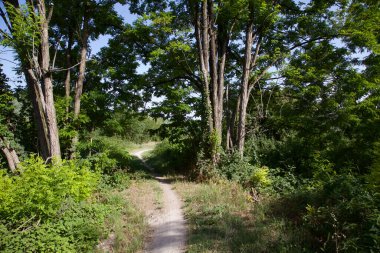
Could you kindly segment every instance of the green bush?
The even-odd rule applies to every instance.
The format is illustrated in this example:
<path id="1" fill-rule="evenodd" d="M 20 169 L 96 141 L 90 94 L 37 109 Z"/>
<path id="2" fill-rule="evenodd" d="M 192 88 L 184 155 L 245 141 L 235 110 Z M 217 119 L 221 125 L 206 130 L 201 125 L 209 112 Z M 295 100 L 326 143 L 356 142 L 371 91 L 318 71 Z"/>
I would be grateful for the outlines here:
<path id="1" fill-rule="evenodd" d="M 323 242 L 323 247 L 327 252 L 343 250 L 349 252 L 359 251 L 376 252 L 380 250 L 379 231 L 380 233 L 380 220 L 379 201 L 373 193 L 369 192 L 359 178 L 351 175 L 338 175 L 325 182 L 317 184 L 318 188 L 310 189 L 310 201 L 306 208 L 307 212 L 304 216 L 305 224 L 311 231 L 311 232 Z"/>
<path id="2" fill-rule="evenodd" d="M 16 174 L 8 175 L 4 170 L 0 170 L 0 226 L 0 252 L 93 252 L 98 240 L 108 234 L 105 224 L 106 219 L 114 212 L 122 209 L 121 204 L 117 205 L 113 202 L 108 204 L 107 200 L 97 201 L 96 199 L 92 201 L 87 200 L 96 188 L 99 180 L 99 174 L 90 171 L 88 163 L 84 162 L 80 164 L 75 161 L 54 161 L 50 164 L 45 164 L 40 157 L 31 157 L 21 164 Z"/>
<path id="3" fill-rule="evenodd" d="M 107 225 L 108 220 L 113 216 L 118 216 L 126 206 L 125 201 L 120 197 L 116 197 L 111 193 L 104 193 L 108 197 L 104 196 L 100 201 L 83 201 L 78 203 L 73 200 L 69 199 L 62 204 L 61 208 L 55 217 L 28 225 L 28 227 L 12 229 L 7 228 L 6 223 L 0 223 L 0 251 L 5 252 L 93 252 L 100 239 L 107 237 L 110 232 L 111 227 Z"/>
<path id="4" fill-rule="evenodd" d="M 255 168 L 252 172 L 249 180 L 250 184 L 251 184 L 256 187 L 269 187 L 272 183 L 272 181 L 269 176 L 269 168 L 265 166 L 264 166 L 260 168 Z"/>
<path id="5" fill-rule="evenodd" d="M 129 174 L 128 174 L 123 171 L 120 170 L 113 173 L 111 174 L 113 175 L 103 175 L 102 178 L 100 186 L 100 188 L 106 188 L 104 189 L 110 188 L 114 188 L 120 190 L 126 189 L 130 185 L 131 181 Z"/>
<path id="6" fill-rule="evenodd" d="M 230 155 L 222 155 L 220 163 L 217 169 L 220 174 L 230 180 L 236 181 L 244 185 L 248 184 L 250 180 L 250 178 L 252 174 L 255 169 L 255 166 L 251 165 L 246 158 L 242 159 L 238 153 L 234 153 Z"/>
<path id="7" fill-rule="evenodd" d="M 93 169 L 99 169 L 103 174 L 107 174 L 109 175 L 118 170 L 128 168 L 131 158 L 130 154 L 128 153 L 131 143 L 122 139 L 115 137 L 108 137 L 102 136 L 95 132 L 90 138 L 90 141 L 86 140 L 80 142 L 78 146 L 78 150 L 80 157 L 86 158 L 90 162 Z"/>
<path id="8" fill-rule="evenodd" d="M 79 166 L 72 161 L 55 161 L 52 165 L 48 165 L 43 162 L 41 158 L 36 157 L 32 157 L 20 164 L 17 175 L 6 175 L 3 170 L 0 170 L 0 209 L 0 217 L 7 217 L 7 220 L 16 223 L 22 223 L 30 219 L 38 220 L 55 215 L 57 211 L 61 206 L 62 202 L 69 198 L 79 201 L 86 199 L 96 187 L 99 177 L 96 173 L 91 172 L 86 164 Z"/>
<path id="9" fill-rule="evenodd" d="M 189 159 L 186 147 L 184 143 L 171 143 L 167 140 L 165 140 L 160 143 L 156 145 L 155 149 L 148 154 L 146 158 L 147 158 L 147 163 L 154 168 L 156 172 L 163 173 L 170 173 L 175 172 L 184 171 L 189 164 L 188 159 Z"/>

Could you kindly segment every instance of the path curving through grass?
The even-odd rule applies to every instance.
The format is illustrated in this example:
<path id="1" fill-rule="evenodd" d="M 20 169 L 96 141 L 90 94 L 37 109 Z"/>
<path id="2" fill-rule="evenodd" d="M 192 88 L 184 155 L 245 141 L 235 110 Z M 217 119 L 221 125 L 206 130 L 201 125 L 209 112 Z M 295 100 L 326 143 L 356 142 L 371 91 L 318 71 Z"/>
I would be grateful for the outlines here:
<path id="1" fill-rule="evenodd" d="M 152 231 L 150 238 L 145 248 L 144 252 L 155 253 L 178 253 L 185 252 L 187 236 L 187 228 L 182 209 L 182 202 L 176 193 L 172 188 L 171 182 L 163 177 L 155 176 L 155 179 L 159 182 L 159 186 L 162 191 L 162 208 L 153 213 L 149 218 L 148 222 Z M 131 153 L 141 159 L 142 159 L 142 154 L 148 151 L 152 150 L 152 148 L 142 148 Z"/>

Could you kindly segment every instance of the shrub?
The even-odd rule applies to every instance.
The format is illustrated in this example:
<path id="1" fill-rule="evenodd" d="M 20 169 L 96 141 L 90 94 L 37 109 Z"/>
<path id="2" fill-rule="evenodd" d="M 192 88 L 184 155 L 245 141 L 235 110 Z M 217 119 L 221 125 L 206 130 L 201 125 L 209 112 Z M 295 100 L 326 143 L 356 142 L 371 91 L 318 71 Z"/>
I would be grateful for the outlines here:
<path id="1" fill-rule="evenodd" d="M 255 187 L 266 187 L 270 186 L 272 182 L 270 178 L 269 177 L 269 168 L 265 166 L 264 166 L 260 168 L 256 168 L 252 171 L 249 182 Z"/>
<path id="2" fill-rule="evenodd" d="M 0 252 L 92 252 L 100 236 L 104 233 L 102 225 L 111 208 L 98 203 L 85 202 L 95 190 L 99 180 L 99 174 L 90 171 L 88 163 L 84 162 L 80 164 L 75 161 L 54 161 L 50 164 L 45 164 L 40 157 L 31 157 L 25 161 L 21 163 L 16 174 L 7 175 L 4 170 L 0 170 L 0 223 Z"/>
<path id="3" fill-rule="evenodd" d="M 108 219 L 112 216 L 116 215 L 122 211 L 126 204 L 121 198 L 109 197 L 107 199 L 103 199 L 102 202 L 96 201 L 91 202 L 89 201 L 76 202 L 71 199 L 66 200 L 55 217 L 40 222 L 36 222 L 23 228 L 10 229 L 4 224 L 0 223 L 0 252 L 93 252 L 100 239 L 108 236 L 111 227 L 106 226 Z M 107 196 L 113 196 L 111 193 Z"/>
<path id="4" fill-rule="evenodd" d="M 120 170 L 115 172 L 111 175 L 103 175 L 100 186 L 100 188 L 106 188 L 104 189 L 110 188 L 114 188 L 120 190 L 122 190 L 126 188 L 130 185 L 131 181 L 130 175 Z"/>
<path id="5" fill-rule="evenodd" d="M 244 185 L 246 185 L 250 180 L 252 173 L 255 169 L 255 166 L 251 165 L 246 158 L 242 159 L 238 153 L 234 153 L 230 155 L 223 155 L 221 158 L 220 164 L 217 169 L 221 175 L 231 180 L 236 181 Z"/>
<path id="6" fill-rule="evenodd" d="M 20 164 L 18 171 L 18 175 L 6 175 L 4 171 L 0 171 L 0 206 L 0 216 L 5 217 L 12 222 L 21 223 L 29 219 L 34 219 L 36 220 L 54 215 L 61 206 L 62 202 L 68 198 L 72 198 L 76 201 L 80 201 L 86 199 L 96 187 L 99 177 L 96 173 L 91 172 L 86 164 L 79 166 L 72 161 L 59 161 L 53 162 L 53 165 L 46 165 L 41 158 L 36 157 L 32 157 Z"/>
<path id="7" fill-rule="evenodd" d="M 187 149 L 183 143 L 171 143 L 167 140 L 165 140 L 160 143 L 156 145 L 155 149 L 148 154 L 146 158 L 149 165 L 151 165 L 157 172 L 162 173 L 169 173 L 183 171 L 188 166 L 188 162 L 189 157 L 188 156 Z"/>
<path id="8" fill-rule="evenodd" d="M 338 175 L 325 182 L 316 184 L 321 187 L 313 189 L 314 193 L 314 197 L 309 200 L 310 201 L 306 208 L 307 212 L 304 216 L 305 224 L 310 230 L 323 244 L 323 248 L 329 252 L 342 250 L 352 252 L 359 250 L 364 250 L 368 252 L 375 252 L 380 250 L 379 232 L 380 230 L 380 213 L 378 207 L 379 202 L 371 192 L 367 191 L 365 186 L 360 179 L 351 175 Z"/>
<path id="9" fill-rule="evenodd" d="M 78 150 L 80 157 L 85 157 L 90 162 L 93 169 L 99 169 L 103 174 L 107 174 L 109 175 L 118 170 L 127 168 L 131 159 L 128 149 L 130 147 L 131 143 L 119 138 L 113 137 L 108 137 L 102 136 L 95 132 L 89 141 L 84 141 L 80 142 L 78 146 Z"/>

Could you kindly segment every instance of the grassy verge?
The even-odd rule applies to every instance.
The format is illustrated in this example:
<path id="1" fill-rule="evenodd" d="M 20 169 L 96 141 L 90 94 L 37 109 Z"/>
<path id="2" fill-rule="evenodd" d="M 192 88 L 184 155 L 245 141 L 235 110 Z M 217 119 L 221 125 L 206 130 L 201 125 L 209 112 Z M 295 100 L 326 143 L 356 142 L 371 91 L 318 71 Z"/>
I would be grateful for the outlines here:
<path id="1" fill-rule="evenodd" d="M 301 244 L 304 240 L 302 231 L 294 229 L 283 219 L 279 217 L 271 216 L 269 210 L 270 202 L 264 200 L 260 203 L 253 203 L 250 197 L 238 184 L 224 181 L 216 183 L 204 184 L 199 184 L 184 182 L 177 182 L 175 185 L 177 191 L 183 198 L 185 205 L 185 213 L 189 222 L 190 232 L 188 244 L 188 252 L 307 252 Z"/>
<path id="2" fill-rule="evenodd" d="M 147 224 L 144 215 L 129 199 L 126 193 L 133 181 L 128 181 L 128 183 L 126 184 L 100 191 L 95 197 L 100 202 L 109 204 L 112 207 L 113 211 L 109 213 L 107 218 L 104 224 L 108 232 L 107 236 L 103 237 L 97 248 L 98 252 L 136 252 L 142 249 L 144 244 L 144 237 L 147 230 Z"/>
<path id="3" fill-rule="evenodd" d="M 98 248 L 99 252 L 138 252 L 142 250 L 147 240 L 148 228 L 147 218 L 156 210 L 162 208 L 162 191 L 158 184 L 147 171 L 145 164 L 140 159 L 132 156 L 129 161 L 129 171 L 120 171 L 112 176 L 111 180 L 115 184 L 110 184 L 108 178 L 104 188 L 107 189 L 101 196 L 108 198 L 116 198 L 123 204 L 123 208 L 109 217 L 107 225 L 112 232 L 103 240 Z M 146 144 L 141 148 L 147 148 Z"/>

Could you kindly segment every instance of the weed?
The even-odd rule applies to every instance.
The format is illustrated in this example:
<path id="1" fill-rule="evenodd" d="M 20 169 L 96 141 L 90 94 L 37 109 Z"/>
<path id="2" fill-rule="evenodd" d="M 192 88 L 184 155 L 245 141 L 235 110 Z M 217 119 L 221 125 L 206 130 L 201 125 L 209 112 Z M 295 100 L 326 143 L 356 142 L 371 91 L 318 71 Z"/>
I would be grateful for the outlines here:
<path id="1" fill-rule="evenodd" d="M 308 235 L 302 230 L 295 228 L 284 219 L 269 215 L 270 201 L 264 200 L 259 203 L 252 203 L 247 193 L 236 183 L 221 180 L 215 183 L 199 184 L 182 182 L 177 182 L 175 186 L 184 199 L 185 205 L 185 212 L 189 222 L 190 230 L 190 236 L 188 244 L 188 252 L 309 252 L 305 250 L 306 246 L 301 244 L 307 240 L 303 239 Z"/>

